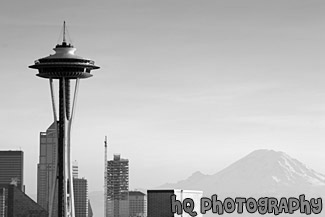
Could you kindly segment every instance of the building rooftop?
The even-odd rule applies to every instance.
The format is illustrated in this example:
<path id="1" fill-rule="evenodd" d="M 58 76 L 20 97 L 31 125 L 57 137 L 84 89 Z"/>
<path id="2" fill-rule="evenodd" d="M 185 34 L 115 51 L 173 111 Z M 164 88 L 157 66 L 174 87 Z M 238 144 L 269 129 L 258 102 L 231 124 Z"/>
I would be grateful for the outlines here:
<path id="1" fill-rule="evenodd" d="M 129 191 L 129 196 L 144 196 L 147 195 L 139 191 Z"/>

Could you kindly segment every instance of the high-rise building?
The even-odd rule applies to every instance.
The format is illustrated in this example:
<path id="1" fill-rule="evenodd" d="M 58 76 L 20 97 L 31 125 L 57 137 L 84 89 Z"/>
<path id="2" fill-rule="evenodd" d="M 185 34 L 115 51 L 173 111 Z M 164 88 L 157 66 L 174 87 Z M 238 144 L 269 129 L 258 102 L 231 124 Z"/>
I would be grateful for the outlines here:
<path id="1" fill-rule="evenodd" d="M 73 183 L 74 193 L 75 213 L 75 217 L 88 217 L 89 213 L 90 203 L 88 199 L 88 186 L 87 179 L 83 178 L 78 178 L 78 162 L 74 161 L 72 165 L 73 173 Z"/>
<path id="2" fill-rule="evenodd" d="M 74 197 L 75 209 L 75 217 L 88 217 L 88 189 L 87 180 L 84 178 L 73 178 Z"/>
<path id="3" fill-rule="evenodd" d="M 0 184 L 11 184 L 15 185 L 22 191 L 24 191 L 23 166 L 23 151 L 0 151 Z"/>
<path id="4" fill-rule="evenodd" d="M 172 213 L 172 208 L 171 197 L 172 195 L 176 195 L 176 200 L 178 200 L 182 202 L 186 198 L 191 198 L 194 202 L 195 206 L 194 211 L 198 212 L 197 213 L 197 217 L 202 217 L 202 214 L 200 212 L 200 199 L 202 198 L 203 192 L 201 191 L 184 190 L 174 189 L 167 189 L 165 190 L 148 190 L 147 192 L 148 208 L 147 213 L 148 211 L 148 217 L 172 217 L 176 216 L 189 217 L 191 216 L 187 213 L 183 212 L 184 213 L 180 215 Z"/>
<path id="5" fill-rule="evenodd" d="M 107 194 L 106 204 L 106 217 L 129 217 L 129 196 L 128 192 L 129 184 L 129 162 L 127 159 L 123 159 L 118 155 L 114 155 L 114 159 L 107 162 L 107 182 L 106 184 Z"/>
<path id="6" fill-rule="evenodd" d="M 54 172 L 56 159 L 57 149 L 57 133 L 55 127 L 55 123 L 52 123 L 46 131 L 47 132 L 40 132 L 40 139 L 39 160 L 37 174 L 37 201 L 44 209 L 48 210 L 50 196 L 55 174 Z"/>
<path id="7" fill-rule="evenodd" d="M 37 203 L 42 206 L 45 210 L 49 211 L 49 206 L 52 188 L 55 181 L 55 171 L 57 151 L 57 140 L 58 142 L 57 132 L 55 127 L 55 123 L 52 123 L 45 132 L 40 132 L 40 139 L 39 160 L 37 174 Z M 55 201 L 57 204 L 57 194 L 55 197 Z M 53 213 L 57 213 L 54 210 Z M 56 208 L 56 206 L 53 207 Z M 56 210 L 58 209 L 53 209 Z"/>
<path id="8" fill-rule="evenodd" d="M 139 191 L 129 191 L 129 216 L 132 217 L 146 217 L 146 195 L 143 193 Z"/>
<path id="9" fill-rule="evenodd" d="M 78 162 L 74 161 L 72 165 L 73 181 L 74 194 L 75 212 L 75 217 L 88 217 L 89 209 L 88 191 L 88 186 L 87 179 L 83 178 L 78 178 Z"/>

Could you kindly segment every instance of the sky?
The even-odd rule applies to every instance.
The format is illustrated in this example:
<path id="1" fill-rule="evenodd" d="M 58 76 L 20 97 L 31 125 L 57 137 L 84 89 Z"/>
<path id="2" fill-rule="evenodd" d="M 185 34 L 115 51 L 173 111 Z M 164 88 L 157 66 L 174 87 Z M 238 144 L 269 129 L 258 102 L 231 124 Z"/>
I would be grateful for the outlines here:
<path id="1" fill-rule="evenodd" d="M 324 54 L 324 2 L 313 0 L 308 1 L 296 0 L 223 0 L 184 0 L 54 1 L 5 1 L 0 8 L 0 55 L 1 59 L 0 104 L 0 150 L 23 150 L 25 158 L 25 184 L 27 194 L 36 194 L 38 157 L 39 153 L 39 133 L 46 130 L 53 121 L 49 87 L 49 82 L 34 75 L 38 72 L 27 67 L 35 60 L 54 53 L 52 48 L 63 40 L 61 34 L 63 21 L 67 21 L 68 39 L 77 49 L 76 54 L 93 60 L 102 68 L 93 71 L 93 78 L 81 80 L 72 135 L 72 159 L 78 161 L 80 176 L 88 179 L 89 191 L 103 190 L 104 176 L 104 136 L 108 136 L 108 155 L 111 160 L 115 152 L 130 160 L 130 189 L 143 188 L 153 188 L 168 182 L 175 182 L 186 178 L 196 171 L 212 175 L 256 149 L 270 149 L 283 151 L 319 172 L 325 174 L 324 158 L 325 148 L 325 86 L 324 63 L 320 61 Z"/>

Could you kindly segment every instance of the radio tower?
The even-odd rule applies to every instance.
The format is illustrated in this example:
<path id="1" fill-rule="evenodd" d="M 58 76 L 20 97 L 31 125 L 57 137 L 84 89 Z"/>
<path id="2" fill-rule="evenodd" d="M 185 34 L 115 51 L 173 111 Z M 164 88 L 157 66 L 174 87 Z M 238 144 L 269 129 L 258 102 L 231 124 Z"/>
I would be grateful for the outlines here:
<path id="1" fill-rule="evenodd" d="M 67 44 L 65 36 L 66 32 L 66 26 L 64 21 L 63 30 L 63 41 L 54 48 L 55 54 L 36 60 L 33 65 L 28 67 L 39 70 L 37 76 L 44 78 L 49 79 L 54 121 L 56 124 L 56 129 L 58 136 L 58 141 L 55 174 L 50 199 L 49 210 L 49 216 L 51 217 L 57 212 L 57 217 L 75 217 L 73 188 L 72 165 L 70 157 L 71 147 L 71 129 L 74 113 L 78 88 L 80 79 L 91 77 L 90 71 L 100 67 L 94 65 L 94 61 L 80 57 L 74 54 L 76 49 L 71 44 Z M 59 116 L 57 116 L 56 106 L 56 102 L 54 94 L 53 80 L 58 80 L 59 103 L 58 112 Z M 75 80 L 74 95 L 73 94 L 72 106 L 70 106 L 70 86 L 71 80 Z M 55 206 L 55 195 L 58 195 L 58 200 L 57 209 Z"/>
<path id="2" fill-rule="evenodd" d="M 104 166 L 105 164 L 104 179 L 104 217 L 107 217 L 107 136 L 105 136 L 104 147 L 105 145 L 105 162 Z"/>

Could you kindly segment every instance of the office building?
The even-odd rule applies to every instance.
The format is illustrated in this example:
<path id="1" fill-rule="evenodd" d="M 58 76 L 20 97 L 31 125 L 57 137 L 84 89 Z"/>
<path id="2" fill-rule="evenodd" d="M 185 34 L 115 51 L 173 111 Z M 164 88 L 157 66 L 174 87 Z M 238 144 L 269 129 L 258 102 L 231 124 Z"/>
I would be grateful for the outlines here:
<path id="1" fill-rule="evenodd" d="M 139 191 L 129 191 L 129 216 L 132 217 L 145 217 L 146 215 L 146 195 L 143 193 Z"/>
<path id="2" fill-rule="evenodd" d="M 183 199 L 187 198 L 191 198 L 194 202 L 195 206 L 194 211 L 198 212 L 197 213 L 197 217 L 202 217 L 202 214 L 200 212 L 200 199 L 202 198 L 203 192 L 201 191 L 181 190 L 175 189 L 171 189 L 169 190 L 148 190 L 147 193 L 148 207 L 147 214 L 148 212 L 148 217 L 165 217 L 169 216 L 172 217 L 176 216 L 189 217 L 191 216 L 187 213 L 183 212 L 183 214 L 179 215 L 175 213 L 174 215 L 172 212 L 172 208 L 171 197 L 172 195 L 176 195 L 176 200 L 183 201 Z"/>
<path id="3" fill-rule="evenodd" d="M 10 183 L 15 185 L 22 191 L 24 191 L 24 181 L 23 174 L 24 170 L 23 163 L 24 159 L 23 155 L 23 151 L 0 151 L 0 184 L 5 184 L 3 185 L 10 184 Z"/>
<path id="4" fill-rule="evenodd" d="M 75 217 L 88 217 L 88 189 L 87 180 L 84 178 L 73 178 L 74 197 L 75 211 Z"/>
<path id="5" fill-rule="evenodd" d="M 75 160 L 72 164 L 73 181 L 74 195 L 75 213 L 75 217 L 88 217 L 89 215 L 90 203 L 88 199 L 88 184 L 87 179 L 83 178 L 78 178 L 78 164 Z"/>
<path id="6" fill-rule="evenodd" d="M 127 159 L 123 159 L 118 155 L 114 155 L 113 160 L 107 161 L 107 167 L 106 171 L 107 179 L 106 184 L 107 194 L 107 198 L 105 202 L 106 212 L 107 217 L 129 217 L 129 196 L 128 192 L 129 184 L 129 162 Z"/>
<path id="7" fill-rule="evenodd" d="M 52 187 L 55 181 L 55 169 L 57 154 L 57 144 L 58 140 L 57 133 L 55 127 L 55 123 L 52 123 L 46 131 L 47 132 L 40 132 L 40 142 L 39 157 L 39 161 L 37 171 L 37 203 L 42 206 L 45 210 L 49 210 L 50 200 L 51 195 Z M 57 193 L 54 201 L 57 203 Z M 53 211 L 53 214 L 57 212 Z"/>

